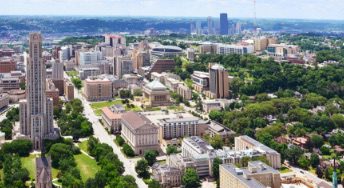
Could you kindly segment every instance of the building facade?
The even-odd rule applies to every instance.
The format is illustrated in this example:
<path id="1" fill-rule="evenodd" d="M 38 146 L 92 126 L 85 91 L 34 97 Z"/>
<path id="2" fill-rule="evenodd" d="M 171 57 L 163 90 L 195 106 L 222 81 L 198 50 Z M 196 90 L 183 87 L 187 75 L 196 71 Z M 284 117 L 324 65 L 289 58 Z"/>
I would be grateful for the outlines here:
<path id="1" fill-rule="evenodd" d="M 83 93 L 85 97 L 88 101 L 103 101 L 112 99 L 113 97 L 112 82 L 106 78 L 102 79 L 93 79 L 87 78 L 84 82 L 84 88 Z"/>
<path id="2" fill-rule="evenodd" d="M 121 131 L 121 117 L 123 112 L 117 112 L 111 108 L 109 107 L 104 107 L 102 110 L 102 121 L 104 125 L 108 132 L 113 133 L 120 133 Z"/>
<path id="3" fill-rule="evenodd" d="M 229 96 L 229 82 L 228 73 L 223 66 L 217 64 L 210 66 L 209 73 L 210 77 L 209 78 L 209 88 L 212 95 L 211 97 L 214 98 L 228 98 Z"/>
<path id="4" fill-rule="evenodd" d="M 142 155 L 148 150 L 152 150 L 159 151 L 160 149 L 158 139 L 158 127 L 155 125 L 148 119 L 142 115 L 138 113 L 134 112 L 127 112 L 122 115 L 121 125 L 122 129 L 121 133 L 123 137 L 132 148 L 137 155 Z"/>
<path id="5" fill-rule="evenodd" d="M 42 58 L 42 38 L 41 34 L 37 33 L 31 33 L 29 41 L 29 56 L 27 62 L 27 72 L 26 101 L 22 101 L 20 104 L 20 133 L 29 137 L 33 144 L 33 149 L 40 150 L 42 145 L 43 139 L 48 139 L 54 138 L 53 117 L 53 104 L 52 100 L 46 97 L 46 70 L 45 65 Z"/>
<path id="6" fill-rule="evenodd" d="M 233 164 L 228 164 L 220 165 L 220 187 L 230 187 L 249 188 L 253 187 L 276 188 L 281 188 L 281 179 L 279 171 L 272 168 L 264 163 L 260 161 L 249 161 L 247 168 L 240 169 L 235 167 Z"/>
<path id="7" fill-rule="evenodd" d="M 152 107 L 161 106 L 166 106 L 170 105 L 170 96 L 169 92 L 166 87 L 157 80 L 155 80 L 147 84 L 143 87 L 143 96 L 146 101 L 147 99 L 147 105 Z"/>
<path id="8" fill-rule="evenodd" d="M 64 82 L 64 95 L 66 100 L 69 101 L 73 100 L 74 98 L 74 86 L 70 81 L 66 79 Z"/>
<path id="9" fill-rule="evenodd" d="M 0 73 L 8 73 L 12 71 L 15 71 L 17 67 L 16 64 L 16 63 L 13 58 L 9 57 L 1 57 L 0 60 Z"/>
<path id="10" fill-rule="evenodd" d="M 35 187 L 38 188 L 52 188 L 52 178 L 51 165 L 51 161 L 50 157 L 43 157 L 39 158 L 36 158 L 36 182 Z"/>
<path id="11" fill-rule="evenodd" d="M 152 171 L 153 177 L 154 179 L 159 182 L 161 188 L 165 188 L 180 187 L 181 183 L 182 174 L 180 170 L 177 168 L 171 167 L 167 165 L 155 165 L 152 167 Z"/>
<path id="12" fill-rule="evenodd" d="M 238 151 L 248 149 L 255 149 L 261 151 L 265 156 L 270 163 L 270 164 L 273 168 L 277 169 L 281 168 L 281 155 L 276 151 L 266 146 L 259 142 L 248 136 L 244 135 L 245 136 L 240 136 L 235 138 L 235 150 Z"/>
<path id="13" fill-rule="evenodd" d="M 220 16 L 220 35 L 228 35 L 228 28 L 229 30 L 228 21 L 228 17 L 227 13 L 221 13 Z"/>

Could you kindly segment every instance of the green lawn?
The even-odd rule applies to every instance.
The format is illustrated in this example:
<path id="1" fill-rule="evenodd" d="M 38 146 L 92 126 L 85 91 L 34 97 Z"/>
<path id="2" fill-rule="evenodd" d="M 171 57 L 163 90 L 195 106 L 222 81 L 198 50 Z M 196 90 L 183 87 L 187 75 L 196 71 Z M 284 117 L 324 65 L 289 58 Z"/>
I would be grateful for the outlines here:
<path id="1" fill-rule="evenodd" d="M 21 158 L 22 166 L 28 170 L 30 175 L 30 178 L 33 179 L 35 178 L 36 174 L 36 157 L 39 157 L 39 155 L 35 155 L 31 154 L 31 155 L 27 157 L 23 157 Z M 58 171 L 57 169 L 53 168 L 52 169 L 52 173 L 53 179 L 56 178 Z"/>
<path id="2" fill-rule="evenodd" d="M 100 169 L 100 167 L 98 166 L 96 161 L 88 156 L 82 153 L 78 155 L 73 156 L 75 157 L 75 160 L 80 171 L 82 179 L 84 182 L 89 178 L 93 178 L 95 175 Z"/>
<path id="3" fill-rule="evenodd" d="M 106 101 L 100 102 L 91 103 L 90 105 L 91 107 L 94 111 L 97 116 L 100 116 L 101 114 L 101 110 L 102 108 L 111 106 L 117 104 L 122 104 L 122 100 L 119 99 L 119 100 Z"/>
<path id="4" fill-rule="evenodd" d="M 122 104 L 122 100 L 120 99 L 116 100 L 108 101 L 99 102 L 95 102 L 90 104 L 91 107 L 97 116 L 101 116 L 102 111 L 101 113 L 102 108 L 106 107 L 110 107 L 110 106 L 118 104 Z M 126 111 L 133 111 L 137 112 L 138 111 L 142 111 L 142 110 L 139 106 L 129 107 L 125 104 L 122 105 L 124 106 Z"/>
<path id="5" fill-rule="evenodd" d="M 79 148 L 87 153 L 88 153 L 88 141 L 86 140 L 78 144 Z"/>

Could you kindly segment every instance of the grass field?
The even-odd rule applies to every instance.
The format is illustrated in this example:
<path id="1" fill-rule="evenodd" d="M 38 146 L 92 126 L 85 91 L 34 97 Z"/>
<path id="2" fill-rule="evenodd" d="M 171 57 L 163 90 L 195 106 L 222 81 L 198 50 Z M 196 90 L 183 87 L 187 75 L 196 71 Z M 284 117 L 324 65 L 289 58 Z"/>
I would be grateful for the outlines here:
<path id="1" fill-rule="evenodd" d="M 86 140 L 78 144 L 79 148 L 87 153 L 88 153 L 88 141 Z"/>
<path id="2" fill-rule="evenodd" d="M 36 174 L 36 157 L 39 157 L 39 155 L 29 155 L 31 156 L 21 158 L 22 166 L 28 170 L 30 175 L 30 178 L 33 179 L 35 178 Z M 56 178 L 58 171 L 57 169 L 53 168 L 52 169 L 52 173 L 53 179 Z"/>
<path id="3" fill-rule="evenodd" d="M 100 102 L 91 103 L 90 105 L 93 110 L 97 116 L 101 116 L 102 111 L 101 113 L 102 108 L 107 107 L 109 107 L 116 104 L 122 104 L 122 100 L 121 99 L 117 99 L 119 100 L 116 100 Z M 140 107 L 136 106 L 132 107 L 128 107 L 127 105 L 123 104 L 123 107 L 124 105 L 126 111 L 142 111 L 142 109 Z"/>
<path id="4" fill-rule="evenodd" d="M 93 178 L 95 175 L 100 169 L 100 167 L 98 166 L 96 161 L 88 156 L 82 153 L 78 155 L 74 155 L 77 166 L 80 171 L 82 179 L 84 182 L 89 178 Z"/>
<path id="5" fill-rule="evenodd" d="M 91 107 L 97 116 L 100 116 L 101 114 L 101 110 L 102 108 L 111 106 L 117 104 L 122 104 L 122 100 L 114 100 L 110 101 L 99 102 L 91 103 L 90 105 Z"/>
<path id="6" fill-rule="evenodd" d="M 80 171 L 82 179 L 84 182 L 89 178 L 94 177 L 96 173 L 100 168 L 97 164 L 95 160 L 84 154 L 74 155 L 77 166 Z M 22 164 L 24 168 L 28 169 L 30 176 L 31 180 L 35 178 L 36 171 L 35 160 L 36 156 L 34 155 L 29 155 L 31 156 L 21 158 Z M 58 170 L 53 168 L 52 171 L 52 175 L 54 180 L 57 176 L 58 172 Z"/>

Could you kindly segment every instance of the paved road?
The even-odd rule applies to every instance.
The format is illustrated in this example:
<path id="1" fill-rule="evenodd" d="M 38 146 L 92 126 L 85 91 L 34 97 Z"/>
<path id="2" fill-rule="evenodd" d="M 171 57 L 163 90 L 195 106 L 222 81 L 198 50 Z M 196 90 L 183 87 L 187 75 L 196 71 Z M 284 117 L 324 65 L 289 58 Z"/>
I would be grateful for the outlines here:
<path id="1" fill-rule="evenodd" d="M 75 98 L 77 98 L 81 100 L 84 106 L 84 113 L 89 120 L 92 124 L 94 131 L 94 137 L 99 138 L 100 142 L 105 143 L 109 145 L 113 148 L 115 154 L 117 154 L 120 161 L 122 161 L 125 168 L 124 176 L 125 175 L 131 175 L 134 177 L 139 188 L 147 188 L 148 186 L 144 183 L 142 179 L 137 177 L 137 174 L 135 170 L 136 160 L 137 162 L 138 158 L 130 159 L 126 158 L 120 150 L 120 148 L 113 142 L 114 136 L 108 134 L 104 127 L 100 124 L 99 119 L 94 113 L 90 105 L 81 94 L 78 90 L 75 89 Z M 68 77 L 65 73 L 65 77 L 68 78 Z"/>

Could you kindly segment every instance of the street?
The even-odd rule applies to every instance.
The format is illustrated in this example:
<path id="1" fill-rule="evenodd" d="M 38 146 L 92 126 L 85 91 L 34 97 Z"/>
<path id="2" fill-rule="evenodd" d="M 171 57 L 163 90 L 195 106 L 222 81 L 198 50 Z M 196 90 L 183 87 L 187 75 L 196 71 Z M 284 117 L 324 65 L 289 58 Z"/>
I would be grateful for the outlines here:
<path id="1" fill-rule="evenodd" d="M 139 188 L 146 188 L 148 187 L 141 178 L 138 178 L 135 169 L 136 161 L 138 160 L 137 158 L 131 159 L 126 158 L 122 152 L 121 152 L 119 147 L 113 142 L 114 136 L 108 134 L 104 127 L 100 124 L 99 119 L 94 113 L 91 107 L 89 102 L 85 100 L 85 99 L 77 89 L 75 89 L 75 96 L 73 97 L 80 99 L 82 102 L 84 106 L 84 113 L 91 123 L 94 130 L 94 137 L 99 139 L 100 142 L 105 143 L 109 145 L 113 148 L 114 153 L 118 155 L 119 160 L 123 162 L 125 169 L 124 175 L 131 175 L 134 177 Z M 65 77 L 69 79 L 65 72 Z"/>

